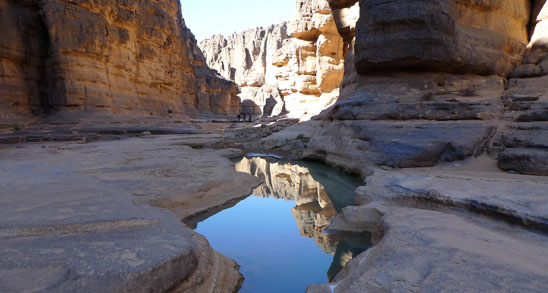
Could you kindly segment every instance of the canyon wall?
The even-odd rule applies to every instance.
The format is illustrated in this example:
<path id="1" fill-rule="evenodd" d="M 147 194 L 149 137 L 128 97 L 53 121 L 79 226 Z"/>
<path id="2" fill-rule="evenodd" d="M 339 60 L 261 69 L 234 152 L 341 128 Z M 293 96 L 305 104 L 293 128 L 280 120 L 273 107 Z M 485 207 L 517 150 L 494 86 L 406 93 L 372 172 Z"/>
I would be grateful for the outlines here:
<path id="1" fill-rule="evenodd" d="M 239 106 L 238 91 L 236 85 L 217 76 L 205 63 L 205 59 L 189 29 L 185 25 L 181 12 L 180 2 L 176 0 L 157 0 L 153 1 L 89 0 L 70 1 L 66 0 L 26 1 L 0 0 L 0 23 L 4 29 L 0 39 L 0 103 L 2 115 L 13 113 L 41 112 L 52 109 L 68 109 L 78 111 L 90 111 L 101 110 L 114 113 L 126 112 L 143 114 L 167 112 L 169 106 L 176 113 L 196 115 L 206 113 L 222 114 L 237 113 Z"/>
<path id="2" fill-rule="evenodd" d="M 326 0 L 298 0 L 293 20 L 268 27 L 252 29 L 226 37 L 219 34 L 199 43 L 210 67 L 217 70 L 223 77 L 234 81 L 241 87 L 242 111 L 256 115 L 273 116 L 285 114 L 291 117 L 311 117 L 335 102 L 344 70 L 344 42 L 337 32 L 337 28 L 329 6 Z"/>
<path id="3" fill-rule="evenodd" d="M 304 157 L 324 160 L 352 171 L 368 174 L 367 165 L 386 165 L 394 167 L 420 167 L 433 166 L 442 161 L 453 161 L 486 153 L 499 159 L 499 167 L 527 174 L 548 174 L 548 126 L 547 87 L 543 85 L 546 55 L 543 1 L 467 1 L 461 0 L 425 1 L 385 1 L 329 0 L 335 20 L 348 51 L 345 62 L 345 72 L 338 101 L 334 106 L 320 115 L 320 133 L 313 136 L 305 152 Z"/>

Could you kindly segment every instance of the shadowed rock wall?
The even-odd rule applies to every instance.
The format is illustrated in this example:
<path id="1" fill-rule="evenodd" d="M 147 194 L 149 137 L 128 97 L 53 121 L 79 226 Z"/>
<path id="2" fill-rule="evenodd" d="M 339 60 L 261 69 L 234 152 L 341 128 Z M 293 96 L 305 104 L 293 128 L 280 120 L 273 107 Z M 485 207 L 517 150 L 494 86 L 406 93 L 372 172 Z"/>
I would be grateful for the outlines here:
<path id="1" fill-rule="evenodd" d="M 427 1 L 409 1 L 405 0 L 395 1 L 369 0 L 360 2 L 360 17 L 356 27 L 355 56 L 356 70 L 360 73 L 375 72 L 379 70 L 426 69 L 435 71 L 477 74 L 495 74 L 504 75 L 513 69 L 514 65 L 521 61 L 527 40 L 527 25 L 530 14 L 530 5 L 528 0 L 507 1 L 503 0 L 489 1 L 457 0 Z"/>
<path id="2" fill-rule="evenodd" d="M 126 111 L 143 114 L 165 112 L 169 106 L 177 113 L 189 114 L 212 113 L 219 114 L 236 113 L 239 105 L 237 86 L 216 76 L 207 66 L 193 36 L 182 20 L 180 4 L 178 0 L 157 0 L 153 1 L 89 0 L 70 1 L 66 0 L 28 1 L 1 0 L 0 4 L 3 26 L 6 32 L 1 35 L 1 55 L 0 88 L 3 94 L 0 101 L 10 107 L 10 111 L 25 111 L 33 107 L 41 110 L 46 108 L 82 110 L 104 110 L 115 113 Z"/>
<path id="3" fill-rule="evenodd" d="M 35 110 L 49 106 L 47 98 L 47 78 L 46 71 L 49 43 L 46 27 L 40 14 L 40 8 L 36 1 L 16 1 L 0 0 L 0 26 L 2 30 L 0 46 L 0 111 L 26 112 L 30 109 Z"/>

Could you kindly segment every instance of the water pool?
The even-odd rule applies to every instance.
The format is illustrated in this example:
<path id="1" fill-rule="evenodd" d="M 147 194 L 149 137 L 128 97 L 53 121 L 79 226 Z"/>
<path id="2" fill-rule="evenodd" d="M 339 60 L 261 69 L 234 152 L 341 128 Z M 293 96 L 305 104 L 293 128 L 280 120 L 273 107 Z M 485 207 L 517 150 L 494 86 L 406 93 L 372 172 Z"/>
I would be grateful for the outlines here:
<path id="1" fill-rule="evenodd" d="M 344 207 L 354 203 L 354 189 L 362 183 L 360 179 L 315 162 L 290 162 L 273 158 L 245 157 L 235 161 L 236 170 L 254 175 L 265 182 L 254 190 L 252 195 L 241 201 L 234 206 L 220 212 L 198 223 L 195 231 L 206 236 L 213 248 L 223 254 L 237 261 L 245 278 L 240 292 L 303 292 L 309 284 L 325 283 L 332 279 L 348 261 L 371 246 L 369 233 L 338 235 L 326 233 L 322 230 L 333 216 Z"/>

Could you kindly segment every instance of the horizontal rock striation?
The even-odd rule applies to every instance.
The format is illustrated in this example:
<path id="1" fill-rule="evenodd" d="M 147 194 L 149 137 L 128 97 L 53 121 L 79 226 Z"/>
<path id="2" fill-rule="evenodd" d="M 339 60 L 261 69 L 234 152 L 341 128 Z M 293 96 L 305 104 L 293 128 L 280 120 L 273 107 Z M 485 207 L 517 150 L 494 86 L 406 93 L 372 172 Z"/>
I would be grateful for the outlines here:
<path id="1" fill-rule="evenodd" d="M 521 61 L 528 38 L 527 29 L 530 13 L 530 1 L 526 0 L 507 1 L 501 0 L 489 1 L 455 0 L 429 1 L 390 1 L 375 0 L 371 1 L 361 1 L 360 17 L 356 26 L 355 57 L 356 70 L 360 73 L 375 72 L 386 70 L 400 70 L 409 68 L 462 73 L 487 74 L 505 74 L 512 70 L 515 64 Z"/>
<path id="2" fill-rule="evenodd" d="M 337 97 L 339 85 L 342 78 L 344 53 L 343 48 L 344 42 L 337 32 L 336 25 L 327 1 L 323 0 L 298 0 L 294 20 L 264 28 L 251 29 L 228 37 L 217 35 L 201 42 L 200 46 L 204 52 L 209 66 L 217 70 L 223 77 L 235 81 L 241 88 L 241 99 L 248 102 L 242 106 L 242 111 L 267 116 L 286 114 L 292 117 L 312 116 L 331 105 Z"/>
<path id="3" fill-rule="evenodd" d="M 374 247 L 349 262 L 331 285 L 312 285 L 307 289 L 307 293 L 322 292 L 420 291 L 442 291 L 446 290 L 465 291 L 503 291 L 512 290 L 532 292 L 544 292 L 547 263 L 540 257 L 548 246 L 546 240 L 534 233 L 524 231 L 513 233 L 509 231 L 498 231 L 492 228 L 497 222 L 490 223 L 491 227 L 478 225 L 466 218 L 433 210 L 398 207 L 391 208 L 383 207 L 374 208 L 360 207 L 349 211 L 344 216 L 351 219 L 365 218 L 364 214 L 372 213 L 378 215 L 376 219 L 371 218 L 366 224 L 384 230 L 382 238 Z"/>
<path id="4" fill-rule="evenodd" d="M 532 175 L 548 175 L 546 84 L 545 61 L 546 55 L 544 21 L 545 1 L 358 1 L 343 1 L 331 0 L 331 5 L 339 32 L 349 46 L 340 96 L 336 104 L 306 126 L 295 126 L 264 142 L 268 143 L 301 132 L 312 138 L 302 153 L 304 157 L 321 160 L 367 176 L 367 185 L 356 190 L 356 207 L 345 208 L 326 228 L 337 231 L 372 232 L 375 246 L 349 263 L 330 285 L 311 285 L 306 292 L 388 291 L 513 290 L 544 292 L 547 262 L 537 258 L 547 246 L 546 231 L 546 178 Z"/>
<path id="5" fill-rule="evenodd" d="M 234 166 L 226 157 L 234 156 L 234 150 L 200 151 L 184 145 L 184 137 L 163 136 L 153 139 L 149 137 L 83 144 L 58 143 L 27 144 L 22 148 L 4 148 L 0 154 L 0 179 L 2 202 L 0 208 L 0 292 L 50 291 L 57 292 L 75 291 L 84 292 L 110 291 L 131 292 L 233 292 L 242 283 L 236 262 L 214 251 L 204 237 L 195 233 L 181 222 L 182 218 L 202 212 L 248 194 L 257 183 L 255 177 L 234 171 Z"/>
<path id="6" fill-rule="evenodd" d="M 505 92 L 502 99 L 505 110 L 502 118 L 504 125 L 498 129 L 497 133 L 491 143 L 493 151 L 499 155 L 499 167 L 504 170 L 515 171 L 526 174 L 539 175 L 548 175 L 548 88 L 546 84 L 548 77 L 548 33 L 546 29 L 548 14 L 548 5 L 545 5 L 545 1 L 535 1 L 533 6 L 531 23 L 533 34 L 523 61 L 510 73 Z"/>
<path id="7" fill-rule="evenodd" d="M 492 1 L 484 3 L 465 1 L 361 1 L 361 9 L 356 1 L 330 1 L 338 30 L 348 47 L 345 63 L 345 72 L 338 101 L 332 108 L 322 113 L 320 134 L 313 137 L 304 154 L 305 157 L 325 160 L 354 172 L 368 174 L 367 165 L 386 165 L 394 167 L 422 167 L 433 166 L 443 161 L 453 161 L 487 152 L 500 158 L 500 168 L 528 174 L 546 175 L 546 128 L 544 116 L 548 113 L 543 96 L 546 87 L 542 86 L 543 34 L 543 21 L 542 4 L 525 1 Z M 529 46 L 529 28 L 533 28 L 533 38 Z M 539 20 L 530 22 L 532 16 Z"/>
<path id="8" fill-rule="evenodd" d="M 547 223 L 546 178 L 532 175 L 548 175 L 546 118 L 546 55 L 544 21 L 544 1 L 469 1 L 459 0 L 419 1 L 329 0 L 340 35 L 348 47 L 339 99 L 334 106 L 320 114 L 315 120 L 295 125 L 274 134 L 259 143 L 264 152 L 283 153 L 285 145 L 298 145 L 304 137 L 311 140 L 290 155 L 323 161 L 367 177 L 367 184 L 356 190 L 356 206 L 344 208 L 325 228 L 330 231 L 371 232 L 375 246 L 349 262 L 330 284 L 310 286 L 306 292 L 461 291 L 545 291 L 547 261 L 539 257 L 548 246 L 545 232 Z"/>
<path id="9" fill-rule="evenodd" d="M 105 110 L 113 113 L 128 112 L 144 114 L 166 112 L 169 106 L 177 113 L 188 114 L 212 113 L 219 114 L 237 113 L 239 104 L 236 85 L 218 77 L 208 68 L 192 34 L 182 19 L 179 0 L 139 1 L 108 0 L 102 1 L 35 0 L 23 1 L 1 0 L 0 5 L 1 23 L 5 30 L 0 39 L 0 84 L 2 112 L 42 112 L 51 108 L 82 111 Z"/>
<path id="10" fill-rule="evenodd" d="M 308 292 L 326 292 L 405 290 L 439 291 L 454 288 L 457 281 L 460 290 L 470 291 L 485 290 L 512 290 L 536 292 L 543 292 L 548 263 L 537 256 L 548 247 L 546 235 L 548 208 L 546 201 L 547 177 L 509 174 L 498 169 L 495 161 L 486 156 L 461 162 L 432 168 L 422 168 L 391 171 L 378 169 L 366 180 L 367 184 L 356 189 L 356 206 L 345 208 L 326 229 L 338 231 L 371 231 L 374 236 L 375 246 L 349 263 L 331 284 L 331 291 L 327 285 L 310 286 Z"/>

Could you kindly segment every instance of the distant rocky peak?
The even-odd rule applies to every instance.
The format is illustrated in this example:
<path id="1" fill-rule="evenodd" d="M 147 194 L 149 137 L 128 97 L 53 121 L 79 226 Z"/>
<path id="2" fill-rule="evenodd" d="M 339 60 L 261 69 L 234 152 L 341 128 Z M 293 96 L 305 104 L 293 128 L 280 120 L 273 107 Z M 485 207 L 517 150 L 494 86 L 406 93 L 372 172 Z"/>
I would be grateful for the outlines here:
<path id="1" fill-rule="evenodd" d="M 290 21 L 271 26 L 251 29 L 225 37 L 218 35 L 201 42 L 200 46 L 210 67 L 218 71 L 220 75 L 236 82 L 241 88 L 240 99 L 249 101 L 242 110 L 258 116 L 276 116 L 284 114 L 294 117 L 305 118 L 315 115 L 333 103 L 338 98 L 338 91 L 344 68 L 343 63 L 345 51 L 344 42 L 338 32 L 329 4 L 326 0 L 299 0 L 296 4 L 294 18 Z"/>

